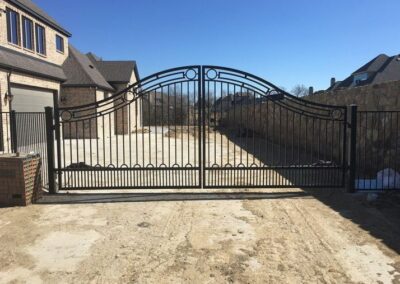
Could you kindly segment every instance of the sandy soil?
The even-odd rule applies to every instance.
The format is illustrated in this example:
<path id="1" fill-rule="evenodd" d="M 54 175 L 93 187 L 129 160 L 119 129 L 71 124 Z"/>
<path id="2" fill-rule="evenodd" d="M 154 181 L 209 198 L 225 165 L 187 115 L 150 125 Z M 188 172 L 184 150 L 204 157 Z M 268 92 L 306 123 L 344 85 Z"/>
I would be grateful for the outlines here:
<path id="1" fill-rule="evenodd" d="M 0 208 L 0 283 L 271 283 L 400 283 L 400 238 L 399 219 L 388 219 L 374 208 L 367 207 L 350 196 L 341 193 L 336 190 L 305 192 L 299 189 L 284 189 L 272 190 L 262 189 L 258 190 L 243 190 L 239 193 L 232 190 L 216 191 L 204 190 L 148 191 L 127 191 L 110 194 L 75 194 L 67 193 L 45 197 L 40 204 L 25 208 Z M 174 158 L 184 164 L 187 157 L 178 153 Z M 191 141 L 176 141 L 189 149 L 193 147 Z M 227 156 L 222 154 L 225 148 L 216 143 L 223 150 L 215 155 L 218 159 Z M 156 154 L 155 147 L 146 147 Z"/>
<path id="2" fill-rule="evenodd" d="M 225 191 L 221 194 L 211 192 L 191 193 L 185 190 L 178 193 L 154 192 L 106 195 L 59 195 L 55 197 L 48 196 L 39 204 L 25 208 L 0 208 L 0 283 L 214 283 L 400 283 L 400 260 L 398 246 L 389 244 L 400 243 L 399 224 L 389 222 L 373 208 L 369 208 L 347 199 L 350 206 L 335 210 L 335 205 L 329 203 L 331 192 L 322 197 L 298 190 L 263 190 L 238 194 Z M 339 201 L 336 194 L 334 199 L 343 206 L 347 202 Z M 362 220 L 370 222 L 367 228 Z"/>

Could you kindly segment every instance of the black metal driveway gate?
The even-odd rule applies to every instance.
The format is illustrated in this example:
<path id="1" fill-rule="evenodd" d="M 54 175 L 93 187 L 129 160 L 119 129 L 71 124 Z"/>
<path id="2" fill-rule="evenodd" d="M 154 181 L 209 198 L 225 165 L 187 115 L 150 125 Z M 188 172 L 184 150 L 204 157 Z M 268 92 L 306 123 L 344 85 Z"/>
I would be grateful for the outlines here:
<path id="1" fill-rule="evenodd" d="M 253 75 L 233 69 L 213 66 L 186 66 L 163 71 L 147 77 L 111 97 L 99 98 L 99 91 L 93 103 L 85 105 L 55 108 L 54 112 L 56 147 L 56 159 L 51 177 L 58 181 L 58 189 L 174 188 L 227 187 L 327 187 L 344 185 L 346 165 L 346 108 L 313 103 L 293 96 L 262 79 Z M 52 140 L 52 132 L 47 139 Z"/>

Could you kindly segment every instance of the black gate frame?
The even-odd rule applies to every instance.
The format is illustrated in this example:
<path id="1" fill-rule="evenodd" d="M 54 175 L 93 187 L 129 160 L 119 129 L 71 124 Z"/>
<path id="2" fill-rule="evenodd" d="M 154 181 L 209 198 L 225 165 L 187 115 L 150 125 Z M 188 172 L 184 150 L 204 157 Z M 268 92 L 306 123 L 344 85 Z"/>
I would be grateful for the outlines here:
<path id="1" fill-rule="evenodd" d="M 99 189 L 150 188 L 216 188 L 283 187 L 344 187 L 346 174 L 348 169 L 347 144 L 347 107 L 314 103 L 294 96 L 263 79 L 252 74 L 231 68 L 209 65 L 191 65 L 164 70 L 144 78 L 120 92 L 108 98 L 89 104 L 65 108 L 61 108 L 56 105 L 54 111 L 54 118 L 50 109 L 46 111 L 48 128 L 48 148 L 49 158 L 53 155 L 56 159 L 49 159 L 49 191 L 53 193 L 65 189 Z M 324 115 L 332 117 L 338 116 L 343 125 L 342 150 L 342 164 L 336 168 L 341 172 L 342 178 L 340 184 L 319 185 L 279 184 L 274 185 L 266 184 L 258 184 L 234 185 L 235 181 L 227 185 L 221 185 L 206 182 L 206 178 L 211 172 L 221 170 L 221 168 L 210 167 L 206 166 L 206 121 L 207 117 L 206 110 L 206 82 L 214 80 L 218 79 L 247 88 L 259 96 L 275 103 L 285 99 L 292 104 L 287 107 L 301 115 L 318 115 L 306 109 L 323 111 Z M 63 172 L 82 172 L 106 170 L 127 172 L 132 171 L 177 170 L 187 171 L 185 167 L 176 167 L 170 168 L 153 166 L 146 168 L 131 167 L 102 169 L 94 167 L 88 170 L 83 168 L 67 169 L 62 167 L 62 144 L 61 129 L 66 115 L 71 119 L 82 117 L 93 109 L 95 118 L 103 113 L 98 110 L 101 106 L 113 104 L 108 113 L 117 111 L 115 104 L 118 100 L 123 106 L 141 97 L 144 93 L 175 81 L 168 77 L 172 74 L 183 80 L 195 80 L 198 86 L 197 90 L 198 132 L 198 152 L 199 166 L 189 168 L 198 171 L 198 182 L 190 186 L 180 186 L 172 184 L 159 186 L 97 186 L 68 188 L 63 188 Z M 233 170 L 242 170 L 249 171 L 286 169 L 290 171 L 299 170 L 292 167 L 275 167 L 247 165 L 238 167 L 227 165 Z M 134 95 L 134 100 L 127 100 L 127 94 Z M 322 170 L 329 169 L 324 166 L 314 167 Z M 56 142 L 56 149 L 51 141 L 55 138 Z M 352 164 L 350 169 L 354 169 L 356 165 Z M 350 146 L 350 157 L 353 151 Z M 355 144 L 352 139 L 351 145 Z M 350 137 L 353 138 L 353 132 Z"/>
<path id="2" fill-rule="evenodd" d="M 295 188 L 299 187 L 316 188 L 321 188 L 344 187 L 346 184 L 346 175 L 349 168 L 347 162 L 347 142 L 348 138 L 347 129 L 350 125 L 356 125 L 356 121 L 347 122 L 347 107 L 343 106 L 329 105 L 309 101 L 292 95 L 264 79 L 244 71 L 225 67 L 210 65 L 204 65 L 202 68 L 202 90 L 203 104 L 202 111 L 203 133 L 203 158 L 202 162 L 203 166 L 203 188 Z M 323 165 L 311 166 L 290 166 L 286 165 L 270 166 L 260 166 L 253 164 L 239 165 L 232 165 L 228 162 L 223 165 L 206 165 L 209 159 L 206 155 L 209 143 L 207 143 L 206 134 L 207 130 L 205 122 L 209 119 L 211 115 L 206 113 L 206 108 L 204 102 L 209 99 L 209 90 L 207 90 L 206 83 L 212 83 L 219 82 L 220 84 L 233 85 L 239 88 L 247 90 L 247 92 L 253 92 L 254 97 L 258 96 L 259 99 L 269 101 L 297 113 L 301 117 L 306 116 L 323 118 L 331 121 L 340 122 L 340 127 L 339 131 L 343 134 L 341 141 L 341 164 L 335 167 Z M 308 171 L 320 171 L 322 176 L 331 180 L 330 183 L 324 183 L 314 184 L 302 176 L 295 182 L 289 183 L 276 171 L 291 173 L 298 172 L 302 175 L 306 175 Z M 259 183 L 255 181 L 259 175 L 264 174 L 270 175 L 273 170 L 272 179 L 272 183 L 263 182 Z M 340 175 L 340 182 L 333 181 L 331 176 L 323 174 L 333 170 L 338 170 L 336 175 Z M 355 140 L 354 136 L 355 129 L 351 131 L 351 145 L 350 152 L 352 156 L 355 151 Z M 240 184 L 233 176 L 239 176 L 239 173 L 248 180 L 245 184 Z M 354 172 L 355 166 L 355 157 L 351 156 L 350 170 L 350 176 Z M 228 182 L 222 183 L 221 178 L 228 176 Z M 352 113 L 356 113 L 356 109 L 352 108 Z M 347 185 L 350 187 L 353 183 L 351 182 Z M 211 180 L 207 178 L 212 176 Z M 253 99 L 255 104 L 256 98 Z"/>

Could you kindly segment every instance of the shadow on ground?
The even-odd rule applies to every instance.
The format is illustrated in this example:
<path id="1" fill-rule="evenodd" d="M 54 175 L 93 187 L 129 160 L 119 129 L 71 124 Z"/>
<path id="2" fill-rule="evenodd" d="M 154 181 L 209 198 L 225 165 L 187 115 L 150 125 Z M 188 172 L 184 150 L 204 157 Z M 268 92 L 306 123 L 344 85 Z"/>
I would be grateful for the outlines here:
<path id="1" fill-rule="evenodd" d="M 317 199 L 337 212 L 342 216 L 357 224 L 364 230 L 368 231 L 371 235 L 380 240 L 396 252 L 400 254 L 400 197 L 399 193 L 393 192 L 381 193 L 376 200 L 368 201 L 366 197 L 366 193 L 348 194 L 345 188 L 312 188 L 299 187 L 307 195 Z M 275 157 L 284 156 L 280 153 L 284 147 L 277 145 L 274 146 L 275 155 L 270 155 L 270 153 L 264 153 L 260 156 L 260 151 L 254 148 L 252 143 L 245 143 L 246 139 L 241 139 L 232 133 L 223 133 L 230 141 L 267 165 L 276 163 Z M 300 164 L 308 164 L 316 160 L 311 156 L 300 155 Z M 284 171 L 278 171 L 279 174 L 295 184 L 296 180 L 302 180 L 291 175 L 287 175 Z M 271 143 L 265 140 L 264 144 Z"/>
<path id="2" fill-rule="evenodd" d="M 380 240 L 386 245 L 398 253 L 400 253 L 400 200 L 399 195 L 394 193 L 381 195 L 378 199 L 372 202 L 367 201 L 364 194 L 350 194 L 346 193 L 345 189 L 337 188 L 312 189 L 306 188 L 302 188 L 299 190 L 278 188 L 280 189 L 269 189 L 268 192 L 261 192 L 262 188 L 256 191 L 240 190 L 234 191 L 221 189 L 217 192 L 202 192 L 202 189 L 186 192 L 179 190 L 172 192 L 162 191 L 157 192 L 101 193 L 87 193 L 83 192 L 75 193 L 60 193 L 56 195 L 46 195 L 38 204 L 75 204 L 98 203 L 131 202 L 146 202 L 193 201 L 222 200 L 248 200 L 302 198 L 315 198 L 339 213 L 340 215 L 356 224 L 362 229 L 369 232 L 372 236 Z M 226 135 L 232 143 L 234 143 L 266 164 L 270 164 L 269 156 L 264 153 L 262 157 L 258 156 L 259 151 L 254 151 L 251 146 L 241 143 L 233 135 Z M 282 172 L 280 174 L 290 181 L 291 177 Z M 307 159 L 307 164 L 311 161 Z"/>
<path id="3" fill-rule="evenodd" d="M 97 203 L 132 202 L 143 202 L 166 201 L 196 201 L 219 200 L 246 200 L 269 199 L 302 198 L 311 197 L 307 193 L 302 191 L 292 192 L 279 191 L 266 193 L 258 192 L 159 192 L 137 193 L 128 192 L 124 193 L 60 193 L 53 195 L 45 195 L 37 204 L 74 204 Z"/>

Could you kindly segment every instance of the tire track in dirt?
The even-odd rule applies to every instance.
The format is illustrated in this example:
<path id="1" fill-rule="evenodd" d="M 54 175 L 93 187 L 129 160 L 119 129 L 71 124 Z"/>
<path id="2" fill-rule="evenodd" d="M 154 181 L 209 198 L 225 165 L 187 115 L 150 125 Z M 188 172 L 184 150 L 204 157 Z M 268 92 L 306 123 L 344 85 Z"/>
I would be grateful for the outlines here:
<path id="1" fill-rule="evenodd" d="M 325 204 L 318 207 L 318 214 L 312 212 L 315 207 L 309 204 L 301 204 L 301 208 L 296 202 L 290 202 L 298 211 L 303 217 L 310 229 L 326 244 L 330 244 L 332 253 L 341 265 L 344 271 L 345 270 L 353 282 L 374 283 L 380 282 L 385 283 L 391 282 L 400 276 L 400 272 L 393 267 L 395 261 L 384 254 L 385 249 L 381 250 L 378 243 L 374 242 L 370 235 L 366 234 L 349 221 L 341 218 L 336 218 L 340 215 L 333 215 L 331 210 L 327 211 Z M 315 204 L 319 201 L 311 200 L 307 203 Z M 316 217 L 320 215 L 320 219 Z M 348 235 L 351 231 L 351 236 Z"/>
<path id="2" fill-rule="evenodd" d="M 269 272 L 271 281 L 275 282 L 313 282 L 317 281 L 329 283 L 346 283 L 350 281 L 341 270 L 340 266 L 336 261 L 331 259 L 331 252 L 329 246 L 321 242 L 321 238 L 316 235 L 313 230 L 310 230 L 306 224 L 303 217 L 295 210 L 286 205 L 290 202 L 301 202 L 300 199 L 289 200 L 288 198 L 281 200 L 266 200 L 250 202 L 245 200 L 245 206 L 250 210 L 255 210 L 266 219 L 265 223 L 260 225 L 259 233 L 264 234 L 264 238 L 258 243 L 262 248 L 257 256 L 264 266 L 275 267 L 275 270 Z M 267 231 L 274 231 L 273 235 L 264 233 Z"/>

